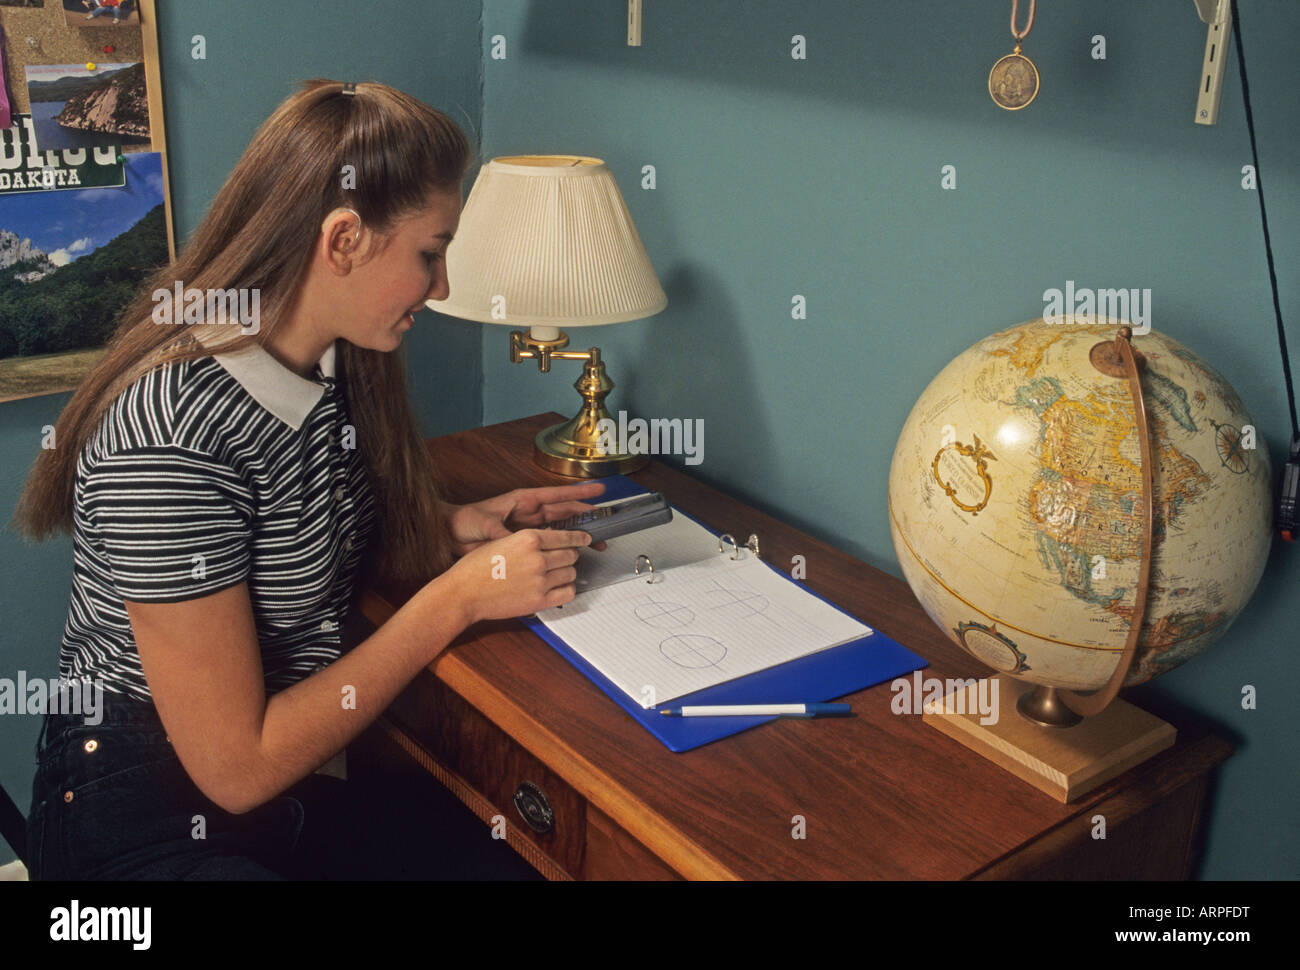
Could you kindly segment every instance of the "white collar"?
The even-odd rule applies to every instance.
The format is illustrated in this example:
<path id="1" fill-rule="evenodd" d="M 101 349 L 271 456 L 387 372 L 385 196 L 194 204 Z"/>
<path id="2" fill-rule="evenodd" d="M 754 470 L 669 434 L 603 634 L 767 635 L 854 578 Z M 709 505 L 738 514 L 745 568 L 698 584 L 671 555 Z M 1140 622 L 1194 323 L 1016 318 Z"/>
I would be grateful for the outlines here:
<path id="1" fill-rule="evenodd" d="M 325 384 L 302 377 L 282 364 L 259 344 L 255 344 L 235 353 L 213 353 L 213 358 L 266 410 L 297 431 L 325 392 Z M 321 375 L 332 380 L 335 376 L 336 342 L 329 345 L 317 364 Z M 189 328 L 194 338 L 206 346 L 211 345 L 218 334 L 214 325 L 194 325 Z M 217 346 L 224 341 L 215 340 Z"/>

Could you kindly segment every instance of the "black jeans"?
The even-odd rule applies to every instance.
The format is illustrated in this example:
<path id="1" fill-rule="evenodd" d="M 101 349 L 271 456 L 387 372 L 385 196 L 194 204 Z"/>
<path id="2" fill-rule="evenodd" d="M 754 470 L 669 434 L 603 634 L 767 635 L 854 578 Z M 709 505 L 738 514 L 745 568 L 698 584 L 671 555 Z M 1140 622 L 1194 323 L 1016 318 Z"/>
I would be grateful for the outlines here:
<path id="1" fill-rule="evenodd" d="M 181 765 L 153 705 L 105 691 L 100 725 L 87 725 L 81 716 L 47 714 L 40 741 L 28 832 L 29 873 L 34 880 L 478 879 L 535 879 L 539 877 L 502 842 L 493 842 L 489 829 L 440 786 L 420 792 L 378 790 L 323 775 L 311 775 L 255 810 L 237 816 L 226 812 L 202 794 Z"/>
<path id="2" fill-rule="evenodd" d="M 153 705 L 105 691 L 101 723 L 91 726 L 78 715 L 47 714 L 38 746 L 38 762 L 28 827 L 28 850 L 33 880 L 157 879 L 280 879 L 302 830 L 304 810 L 300 802 L 286 794 L 249 813 L 232 816 L 203 795 L 181 765 Z"/>

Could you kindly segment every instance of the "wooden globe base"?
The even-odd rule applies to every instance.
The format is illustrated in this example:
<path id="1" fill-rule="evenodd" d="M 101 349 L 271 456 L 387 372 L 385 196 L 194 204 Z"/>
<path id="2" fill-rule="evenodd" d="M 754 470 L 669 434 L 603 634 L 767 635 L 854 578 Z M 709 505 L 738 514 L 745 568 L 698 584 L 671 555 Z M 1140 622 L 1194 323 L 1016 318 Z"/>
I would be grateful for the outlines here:
<path id="1" fill-rule="evenodd" d="M 981 725 L 978 709 L 969 713 L 947 713 L 971 707 L 946 700 L 943 711 L 924 711 L 925 722 L 1059 801 L 1067 804 L 1175 743 L 1176 728 L 1120 698 L 1113 699 L 1105 709 L 1064 730 L 1036 725 L 1015 712 L 1021 697 L 1034 691 L 1035 686 L 999 674 L 986 689 L 998 698 L 998 719 L 994 724 Z"/>

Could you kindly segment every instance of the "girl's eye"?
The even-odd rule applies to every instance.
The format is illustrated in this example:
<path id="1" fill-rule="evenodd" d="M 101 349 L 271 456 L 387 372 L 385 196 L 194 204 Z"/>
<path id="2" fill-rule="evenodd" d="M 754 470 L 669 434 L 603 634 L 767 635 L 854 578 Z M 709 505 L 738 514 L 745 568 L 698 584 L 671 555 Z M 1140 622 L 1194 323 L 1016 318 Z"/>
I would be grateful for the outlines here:
<path id="1" fill-rule="evenodd" d="M 441 258 L 441 254 L 437 252 L 428 252 L 423 254 L 427 263 L 435 263 Z"/>

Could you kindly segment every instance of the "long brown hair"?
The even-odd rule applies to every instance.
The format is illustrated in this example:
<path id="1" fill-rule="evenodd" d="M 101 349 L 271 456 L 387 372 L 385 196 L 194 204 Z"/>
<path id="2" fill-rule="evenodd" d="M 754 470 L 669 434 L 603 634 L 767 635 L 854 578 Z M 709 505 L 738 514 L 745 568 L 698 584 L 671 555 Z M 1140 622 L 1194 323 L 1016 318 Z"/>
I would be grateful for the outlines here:
<path id="1" fill-rule="evenodd" d="M 55 447 L 38 455 L 12 519 L 16 531 L 38 542 L 72 529 L 78 457 L 114 399 L 136 379 L 161 364 L 201 358 L 214 352 L 189 334 L 190 326 L 158 326 L 152 319 L 155 290 L 170 290 L 177 279 L 188 289 L 259 289 L 261 315 L 255 335 L 225 326 L 233 337 L 216 347 L 222 353 L 268 341 L 287 317 L 308 268 L 323 219 L 337 207 L 350 207 L 381 237 L 405 216 L 427 206 L 437 191 L 461 191 L 461 182 L 472 161 L 471 147 L 461 129 L 442 113 L 387 85 L 361 82 L 349 96 L 340 82 L 316 79 L 282 103 L 260 127 L 182 253 L 172 264 L 156 271 L 125 310 L 101 360 L 83 380 L 55 424 Z M 409 593 L 448 567 L 452 560 L 450 535 L 439 507 L 437 473 L 420 437 L 407 397 L 402 355 L 365 349 L 340 339 L 336 364 L 376 502 L 380 528 L 368 551 L 362 574 Z"/>

